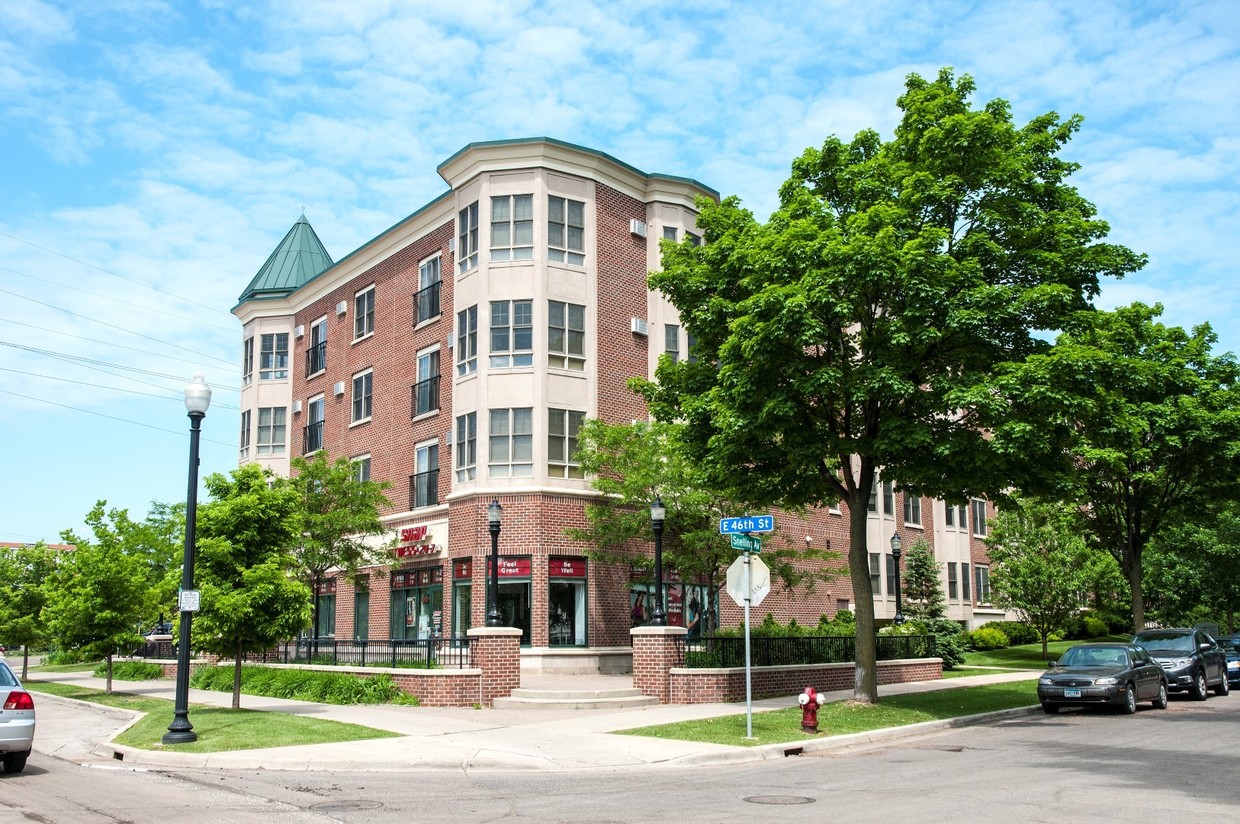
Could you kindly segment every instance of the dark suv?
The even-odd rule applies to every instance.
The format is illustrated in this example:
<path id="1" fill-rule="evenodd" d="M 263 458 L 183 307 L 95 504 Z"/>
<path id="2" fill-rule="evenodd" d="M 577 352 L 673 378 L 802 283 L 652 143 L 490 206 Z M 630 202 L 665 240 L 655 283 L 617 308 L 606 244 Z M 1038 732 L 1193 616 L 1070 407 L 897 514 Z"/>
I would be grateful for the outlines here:
<path id="1" fill-rule="evenodd" d="M 1211 687 L 1219 697 L 1229 694 L 1226 658 L 1224 651 L 1209 634 L 1200 629 L 1182 628 L 1144 630 L 1133 637 L 1132 643 L 1143 647 L 1164 670 L 1170 691 L 1188 691 L 1196 700 L 1205 700 Z"/>

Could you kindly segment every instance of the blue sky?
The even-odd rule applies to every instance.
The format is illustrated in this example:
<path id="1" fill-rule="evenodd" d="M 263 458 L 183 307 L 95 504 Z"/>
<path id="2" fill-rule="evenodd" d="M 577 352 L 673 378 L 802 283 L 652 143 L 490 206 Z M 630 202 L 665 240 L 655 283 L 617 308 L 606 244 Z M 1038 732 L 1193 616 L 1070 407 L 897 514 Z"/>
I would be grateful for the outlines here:
<path id="1" fill-rule="evenodd" d="M 552 2 L 308 0 L 270 3 L 4 0 L 0 8 L 0 541 L 55 540 L 63 528 L 77 528 L 97 498 L 143 518 L 151 501 L 177 502 L 186 495 L 188 426 L 180 393 L 194 371 L 204 371 L 215 392 L 203 429 L 202 472 L 228 471 L 236 463 L 240 333 L 228 309 L 302 210 L 337 260 L 445 190 L 434 167 L 468 142 L 545 135 L 605 151 L 645 171 L 693 177 L 767 216 L 793 157 L 832 134 L 847 138 L 871 126 L 889 137 L 898 117 L 895 101 L 909 72 L 932 76 L 944 65 L 975 76 L 978 102 L 1007 98 L 1019 123 L 1049 110 L 1086 117 L 1066 155 L 1084 165 L 1075 183 L 1112 225 L 1112 239 L 1150 255 L 1144 272 L 1105 285 L 1100 306 L 1162 301 L 1170 324 L 1212 323 L 1222 352 L 1240 349 L 1233 267 L 1240 254 L 1240 9 L 1236 2 L 881 2 Z"/>

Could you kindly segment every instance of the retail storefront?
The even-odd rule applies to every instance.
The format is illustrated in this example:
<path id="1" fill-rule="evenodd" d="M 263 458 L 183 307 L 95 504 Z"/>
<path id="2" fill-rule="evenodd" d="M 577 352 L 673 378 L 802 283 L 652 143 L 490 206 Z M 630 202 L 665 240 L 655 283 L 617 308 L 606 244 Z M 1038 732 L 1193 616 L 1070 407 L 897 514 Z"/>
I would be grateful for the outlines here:
<path id="1" fill-rule="evenodd" d="M 522 629 L 521 645 L 531 644 L 532 609 L 531 586 L 531 556 L 500 556 L 498 560 L 498 608 L 502 626 Z"/>
<path id="2" fill-rule="evenodd" d="M 585 558 L 553 557 L 549 559 L 548 577 L 549 585 L 548 598 L 549 646 L 587 646 L 587 567 Z"/>
<path id="3" fill-rule="evenodd" d="M 443 634 L 443 568 L 438 566 L 396 570 L 391 574 L 391 633 L 394 640 L 424 639 Z"/>

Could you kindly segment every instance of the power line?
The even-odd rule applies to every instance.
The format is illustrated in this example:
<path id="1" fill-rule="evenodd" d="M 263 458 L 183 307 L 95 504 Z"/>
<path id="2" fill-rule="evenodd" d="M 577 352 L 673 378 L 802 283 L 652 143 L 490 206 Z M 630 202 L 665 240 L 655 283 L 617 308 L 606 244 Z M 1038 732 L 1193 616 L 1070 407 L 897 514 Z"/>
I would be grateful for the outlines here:
<path id="1" fill-rule="evenodd" d="M 0 346 L 5 346 L 37 354 L 49 356 L 99 367 L 127 371 L 174 380 L 184 380 L 184 375 L 174 375 L 147 370 L 134 367 L 129 367 L 70 354 L 62 353 L 7 341 L 0 340 Z M 209 384 L 213 390 L 220 389 L 225 391 L 240 392 L 239 388 L 218 384 Z M 194 361 L 184 361 L 190 363 L 198 363 Z"/>
<path id="2" fill-rule="evenodd" d="M 165 400 L 175 400 L 180 399 L 175 395 L 163 394 L 163 395 L 81 381 L 55 376 L 23 371 L 4 367 L 0 367 L 0 371 L 10 372 L 44 379 L 55 380 L 89 387 L 121 392 Z M 228 409 L 239 410 L 239 407 L 226 404 L 215 404 L 215 406 Z"/>
<path id="3" fill-rule="evenodd" d="M 0 388 L 0 392 L 34 401 L 45 403 L 74 411 L 80 412 L 163 432 L 179 435 L 184 437 L 188 436 L 188 432 L 168 429 L 128 419 L 110 415 L 61 403 Z M 235 444 L 226 443 L 203 437 L 202 440 L 222 446 L 235 447 Z"/>
<path id="4" fill-rule="evenodd" d="M 109 270 L 42 246 L 19 237 L 0 231 L 0 235 L 7 238 L 87 267 L 152 290 L 200 307 L 224 314 L 228 314 L 219 309 L 176 294 L 160 288 Z"/>
<path id="5" fill-rule="evenodd" d="M 59 288 L 72 290 L 94 297 L 100 298 L 151 312 L 165 315 L 222 330 L 236 332 L 235 328 L 204 322 L 196 318 L 153 307 L 146 306 L 105 294 L 95 292 L 33 275 L 6 267 L 0 266 L 0 270 L 55 286 Z"/>

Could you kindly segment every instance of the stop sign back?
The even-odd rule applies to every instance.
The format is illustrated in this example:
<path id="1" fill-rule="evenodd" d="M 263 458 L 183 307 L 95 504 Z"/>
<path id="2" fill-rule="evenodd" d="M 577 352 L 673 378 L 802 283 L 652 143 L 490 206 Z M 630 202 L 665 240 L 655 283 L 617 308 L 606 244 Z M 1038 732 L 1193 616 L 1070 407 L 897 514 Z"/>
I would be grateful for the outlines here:
<path id="1" fill-rule="evenodd" d="M 760 557 L 749 555 L 751 581 L 750 591 L 748 598 L 750 606 L 758 606 L 770 591 L 770 571 Z M 728 568 L 726 578 L 727 582 L 726 591 L 739 606 L 744 606 L 746 602 L 745 581 L 745 555 L 737 557 Z"/>

